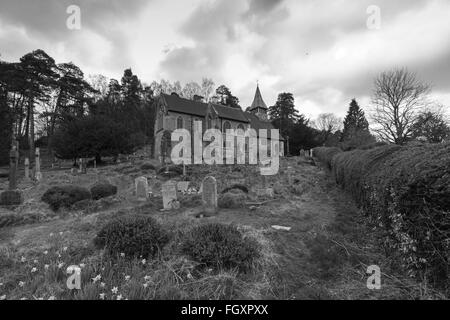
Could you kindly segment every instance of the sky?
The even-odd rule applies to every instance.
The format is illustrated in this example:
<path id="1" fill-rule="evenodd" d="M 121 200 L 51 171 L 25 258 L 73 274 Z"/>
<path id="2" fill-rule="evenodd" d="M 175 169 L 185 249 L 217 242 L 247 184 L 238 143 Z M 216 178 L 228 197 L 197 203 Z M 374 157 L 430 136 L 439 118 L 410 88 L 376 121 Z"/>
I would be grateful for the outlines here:
<path id="1" fill-rule="evenodd" d="M 18 61 L 24 54 L 39 48 L 44 50 L 59 63 L 70 61 L 81 67 L 85 74 L 102 74 L 110 78 L 120 79 L 124 69 L 131 67 L 143 82 L 149 83 L 163 79 L 185 83 L 191 81 L 201 82 L 202 77 L 212 78 L 217 86 L 224 83 L 238 97 L 244 109 L 251 104 L 258 81 L 266 105 L 273 105 L 281 92 L 290 92 L 294 94 L 296 108 L 311 119 L 322 113 L 334 113 L 343 118 L 351 98 L 356 98 L 367 114 L 371 111 L 370 100 L 374 79 L 380 72 L 397 67 L 406 67 L 417 74 L 419 79 L 432 85 L 432 99 L 450 108 L 450 0 L 200 0 L 0 0 L 0 58 L 7 61 Z M 73 12 L 66 9 L 71 5 L 77 5 L 80 9 L 81 29 L 67 28 L 67 20 L 73 17 Z"/>

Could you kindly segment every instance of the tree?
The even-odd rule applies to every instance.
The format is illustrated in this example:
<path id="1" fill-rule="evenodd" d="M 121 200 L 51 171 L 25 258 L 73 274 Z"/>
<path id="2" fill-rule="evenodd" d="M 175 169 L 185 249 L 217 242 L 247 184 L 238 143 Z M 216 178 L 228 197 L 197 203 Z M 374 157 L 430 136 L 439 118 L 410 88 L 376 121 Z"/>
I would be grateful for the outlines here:
<path id="1" fill-rule="evenodd" d="M 342 120 L 332 113 L 321 113 L 317 118 L 312 124 L 317 130 L 319 130 L 320 134 L 319 138 L 320 144 L 326 144 L 327 140 L 333 136 L 336 132 L 341 130 L 342 126 Z"/>
<path id="2" fill-rule="evenodd" d="M 418 111 L 427 106 L 427 98 L 430 91 L 430 86 L 419 81 L 414 73 L 409 72 L 406 68 L 401 68 L 381 73 L 375 80 L 375 87 L 372 100 L 374 108 L 372 119 L 377 126 L 374 130 L 380 137 L 383 140 L 400 145 L 405 143 L 411 138 L 413 131 L 413 126 L 416 121 Z"/>
<path id="3" fill-rule="evenodd" d="M 413 126 L 412 131 L 412 137 L 418 139 L 424 139 L 428 142 L 433 143 L 438 143 L 442 142 L 450 137 L 450 127 L 445 118 L 441 110 L 437 110 L 433 111 L 429 110 L 423 112 L 419 114 Z"/>
<path id="4" fill-rule="evenodd" d="M 7 101 L 8 96 L 7 83 L 7 78 L 3 76 L 5 76 L 6 70 L 9 66 L 4 62 L 0 61 L 0 165 L 7 165 L 9 162 L 9 152 L 11 145 L 11 140 L 13 120 L 12 117 L 12 111 L 9 107 Z"/>
<path id="5" fill-rule="evenodd" d="M 197 83 L 192 81 L 192 82 L 187 83 L 184 87 L 182 91 L 182 95 L 184 98 L 192 100 L 193 99 L 195 95 L 201 95 L 202 90 L 201 86 Z"/>
<path id="6" fill-rule="evenodd" d="M 213 91 L 215 89 L 213 89 L 215 84 L 213 80 L 209 78 L 202 78 L 201 90 L 201 94 L 199 95 L 203 96 L 206 102 L 209 102 Z"/>
<path id="7" fill-rule="evenodd" d="M 99 163 L 102 157 L 107 156 L 113 156 L 115 157 L 121 153 L 127 154 L 132 152 L 135 148 L 141 146 L 133 138 L 125 124 L 113 120 L 104 116 L 93 115 L 72 121 L 65 127 L 59 128 L 55 134 L 52 144 L 57 157 L 65 159 L 76 159 L 80 157 L 95 157 Z"/>
<path id="8" fill-rule="evenodd" d="M 369 130 L 369 125 L 363 110 L 359 106 L 356 100 L 352 99 L 349 109 L 346 116 L 344 120 L 344 125 L 340 141 L 341 145 L 344 150 L 350 150 L 358 147 L 364 145 L 369 144 L 375 142 L 374 138 L 371 134 Z"/>
<path id="9" fill-rule="evenodd" d="M 220 104 L 229 106 L 235 108 L 240 108 L 239 101 L 239 99 L 233 95 L 232 94 L 229 88 L 224 85 L 220 85 L 216 90 L 216 95 L 218 96 Z"/>

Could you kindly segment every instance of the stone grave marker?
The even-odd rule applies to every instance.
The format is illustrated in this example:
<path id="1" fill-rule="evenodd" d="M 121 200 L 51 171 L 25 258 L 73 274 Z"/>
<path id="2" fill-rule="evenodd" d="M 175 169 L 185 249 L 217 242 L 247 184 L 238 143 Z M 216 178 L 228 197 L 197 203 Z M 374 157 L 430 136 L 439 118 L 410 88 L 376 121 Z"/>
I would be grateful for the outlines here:
<path id="1" fill-rule="evenodd" d="M 177 200 L 177 186 L 176 182 L 170 180 L 168 181 L 162 185 L 162 189 L 163 205 L 164 210 L 168 210 L 175 209 L 179 208 L 179 204 Z"/>
<path id="2" fill-rule="evenodd" d="M 38 182 L 42 180 L 42 175 L 41 171 L 40 148 L 36 148 L 35 151 L 35 178 Z"/>
<path id="3" fill-rule="evenodd" d="M 25 180 L 27 180 L 27 182 L 30 178 L 30 163 L 29 158 L 25 158 L 24 163 L 25 176 Z"/>
<path id="4" fill-rule="evenodd" d="M 17 156 L 17 152 L 15 148 L 16 147 L 13 147 L 10 152 L 10 160 L 9 179 L 9 190 L 13 190 L 17 189 L 17 168 L 16 164 L 18 163 L 16 162 Z"/>
<path id="5" fill-rule="evenodd" d="M 177 191 L 184 193 L 188 191 L 189 185 L 190 182 L 188 181 L 181 181 L 177 183 Z"/>
<path id="6" fill-rule="evenodd" d="M 217 183 L 216 179 L 212 176 L 208 176 L 203 179 L 202 184 L 202 199 L 204 204 L 204 208 L 207 214 L 208 213 L 215 213 L 217 210 L 218 206 Z"/>
<path id="7" fill-rule="evenodd" d="M 144 201 L 148 199 L 149 194 L 148 181 L 146 177 L 139 177 L 135 179 L 135 191 L 136 197 L 140 200 Z"/>

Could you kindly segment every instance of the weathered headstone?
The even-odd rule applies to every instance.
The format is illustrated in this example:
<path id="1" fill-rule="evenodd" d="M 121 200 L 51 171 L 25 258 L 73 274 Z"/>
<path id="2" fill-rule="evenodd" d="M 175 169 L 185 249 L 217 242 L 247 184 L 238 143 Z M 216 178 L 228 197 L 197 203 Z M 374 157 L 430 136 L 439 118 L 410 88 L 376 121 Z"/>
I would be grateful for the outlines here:
<path id="1" fill-rule="evenodd" d="M 203 179 L 202 184 L 202 199 L 204 204 L 204 208 L 207 213 L 214 213 L 217 211 L 218 205 L 217 186 L 217 182 L 215 178 L 211 176 L 208 176 Z"/>
<path id="2" fill-rule="evenodd" d="M 41 166 L 40 153 L 40 148 L 36 148 L 35 151 L 35 178 L 38 182 L 42 180 Z"/>
<path id="3" fill-rule="evenodd" d="M 288 184 L 291 185 L 292 183 L 292 178 L 293 174 L 292 167 L 288 166 L 287 168 L 287 172 Z"/>
<path id="4" fill-rule="evenodd" d="M 177 191 L 182 192 L 184 193 L 188 191 L 189 185 L 190 182 L 188 181 L 181 181 L 177 183 Z"/>
<path id="5" fill-rule="evenodd" d="M 168 181 L 162 185 L 162 189 L 163 205 L 164 210 L 176 209 L 178 207 L 179 209 L 179 207 L 176 202 L 177 202 L 177 185 L 175 181 L 170 180 Z"/>
<path id="6" fill-rule="evenodd" d="M 313 157 L 313 149 L 310 149 L 310 157 Z"/>
<path id="7" fill-rule="evenodd" d="M 12 148 L 10 152 L 10 159 L 9 178 L 9 190 L 13 190 L 17 189 L 17 170 L 16 161 L 17 153 L 15 149 L 15 147 Z"/>
<path id="8" fill-rule="evenodd" d="M 147 200 L 149 195 L 148 182 L 147 178 L 145 177 L 140 177 L 135 179 L 135 189 L 136 197 L 140 200 Z"/>
<path id="9" fill-rule="evenodd" d="M 25 176 L 25 180 L 27 180 L 27 182 L 30 178 L 30 163 L 29 158 L 25 158 L 24 163 Z"/>
<path id="10" fill-rule="evenodd" d="M 80 169 L 82 174 L 87 174 L 87 162 L 85 158 L 81 158 L 80 161 Z"/>

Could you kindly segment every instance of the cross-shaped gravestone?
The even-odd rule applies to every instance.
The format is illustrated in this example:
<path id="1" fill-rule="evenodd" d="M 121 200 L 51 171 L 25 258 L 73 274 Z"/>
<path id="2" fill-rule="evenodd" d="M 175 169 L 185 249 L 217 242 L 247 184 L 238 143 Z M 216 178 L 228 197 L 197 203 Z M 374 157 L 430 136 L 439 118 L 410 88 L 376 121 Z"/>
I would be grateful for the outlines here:
<path id="1" fill-rule="evenodd" d="M 179 207 L 177 203 L 177 183 L 174 181 L 168 180 L 170 181 L 168 181 L 162 185 L 162 189 L 163 205 L 164 210 L 177 209 L 175 208 Z"/>
<path id="2" fill-rule="evenodd" d="M 210 213 L 214 213 L 216 212 L 218 207 L 217 186 L 217 182 L 215 178 L 211 176 L 208 176 L 203 179 L 202 184 L 202 198 L 204 206 L 205 212 Z"/>
<path id="3" fill-rule="evenodd" d="M 135 189 L 136 197 L 140 200 L 147 200 L 148 198 L 149 191 L 148 186 L 148 181 L 146 177 L 139 177 L 135 179 Z"/>

